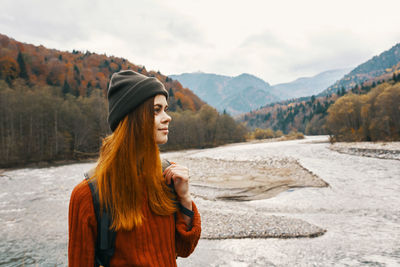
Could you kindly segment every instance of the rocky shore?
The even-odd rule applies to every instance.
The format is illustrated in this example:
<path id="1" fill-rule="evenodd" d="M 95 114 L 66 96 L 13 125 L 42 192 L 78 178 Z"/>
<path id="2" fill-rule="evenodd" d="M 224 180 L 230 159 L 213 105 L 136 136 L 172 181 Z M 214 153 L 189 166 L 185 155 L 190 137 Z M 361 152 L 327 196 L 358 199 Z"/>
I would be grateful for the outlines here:
<path id="1" fill-rule="evenodd" d="M 386 159 L 400 160 L 400 142 L 338 142 L 333 144 L 328 147 L 332 150 L 342 153 L 353 155 Z"/>

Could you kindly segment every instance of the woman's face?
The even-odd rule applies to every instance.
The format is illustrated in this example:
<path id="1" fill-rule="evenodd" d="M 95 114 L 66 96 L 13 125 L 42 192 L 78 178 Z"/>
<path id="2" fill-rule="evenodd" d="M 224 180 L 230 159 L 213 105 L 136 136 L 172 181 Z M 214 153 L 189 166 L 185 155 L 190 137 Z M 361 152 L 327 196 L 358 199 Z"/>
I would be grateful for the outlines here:
<path id="1" fill-rule="evenodd" d="M 169 122 L 171 121 L 171 117 L 165 112 L 168 110 L 168 105 L 165 96 L 160 94 L 161 95 L 156 95 L 154 99 L 154 109 L 155 121 L 154 125 L 155 129 L 155 139 L 157 144 L 165 144 L 168 140 L 168 130 Z"/>

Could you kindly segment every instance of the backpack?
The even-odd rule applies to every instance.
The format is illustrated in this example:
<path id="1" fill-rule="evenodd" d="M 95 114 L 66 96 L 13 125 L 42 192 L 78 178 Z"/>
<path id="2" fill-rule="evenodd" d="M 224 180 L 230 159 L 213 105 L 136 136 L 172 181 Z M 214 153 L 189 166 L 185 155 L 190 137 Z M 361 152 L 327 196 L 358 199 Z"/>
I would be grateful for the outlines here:
<path id="1" fill-rule="evenodd" d="M 115 248 L 115 244 L 116 232 L 109 228 L 112 223 L 112 219 L 110 214 L 106 212 L 105 207 L 100 214 L 100 205 L 98 191 L 96 190 L 96 186 L 93 180 L 89 180 L 90 178 L 89 174 L 85 172 L 85 178 L 87 181 L 91 191 L 92 197 L 97 223 L 97 237 L 95 251 L 95 262 L 94 266 L 97 267 L 101 266 L 108 267 L 111 259 L 114 253 Z M 172 164 L 167 160 L 162 160 L 162 169 L 163 171 Z M 174 189 L 173 180 L 171 180 L 171 184 L 169 186 L 173 191 L 175 195 L 176 193 Z M 181 204 L 178 208 L 182 209 Z M 177 216 L 175 212 L 174 217 Z M 102 216 L 99 215 L 102 214 Z"/>

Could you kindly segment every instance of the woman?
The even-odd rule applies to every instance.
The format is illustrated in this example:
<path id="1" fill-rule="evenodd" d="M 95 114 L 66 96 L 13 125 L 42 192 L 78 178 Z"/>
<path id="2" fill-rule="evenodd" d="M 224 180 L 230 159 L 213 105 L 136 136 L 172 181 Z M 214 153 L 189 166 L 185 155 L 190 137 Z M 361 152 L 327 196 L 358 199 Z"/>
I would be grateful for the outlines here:
<path id="1" fill-rule="evenodd" d="M 187 257 L 192 253 L 200 237 L 201 229 L 200 215 L 190 196 L 188 181 L 189 177 L 188 169 L 177 164 L 171 164 L 163 173 L 157 144 L 165 144 L 168 139 L 168 125 L 172 118 L 166 114 L 168 94 L 162 83 L 155 78 L 150 78 L 132 71 L 121 71 L 112 76 L 108 91 L 109 111 L 108 122 L 113 133 L 104 139 L 97 165 L 90 175 L 90 181 L 94 183 L 98 191 L 100 206 L 111 214 L 112 220 L 111 228 L 116 232 L 115 249 L 109 266 L 176 266 L 176 256 Z M 69 210 L 69 241 L 68 252 L 69 266 L 95 266 L 95 250 L 97 234 L 97 225 L 92 196 L 88 183 L 85 179 L 75 187 L 71 195 Z M 174 194 L 168 185 L 174 187 Z"/>

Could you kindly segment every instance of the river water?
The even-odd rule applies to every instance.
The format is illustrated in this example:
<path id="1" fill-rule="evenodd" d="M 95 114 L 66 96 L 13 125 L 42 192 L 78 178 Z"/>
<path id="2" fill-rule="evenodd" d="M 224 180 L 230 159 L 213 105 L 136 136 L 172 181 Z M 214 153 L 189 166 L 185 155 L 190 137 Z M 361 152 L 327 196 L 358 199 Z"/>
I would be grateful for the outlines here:
<path id="1" fill-rule="evenodd" d="M 331 185 L 325 188 L 305 188 L 291 189 L 271 199 L 244 202 L 249 208 L 267 214 L 299 218 L 328 230 L 325 234 L 317 238 L 273 239 L 200 240 L 195 252 L 187 259 L 178 259 L 178 266 L 400 266 L 400 161 L 354 156 L 331 151 L 326 136 L 315 136 L 300 140 L 268 143 L 242 144 L 203 150 L 191 151 L 190 156 L 232 160 L 258 160 L 268 157 L 290 157 L 298 160 L 301 165 L 317 175 Z M 0 266 L 65 266 L 67 261 L 67 217 L 69 197 L 72 189 L 83 177 L 83 173 L 94 164 L 74 164 L 72 165 L 39 169 L 21 169 L 5 172 L 0 179 Z"/>

